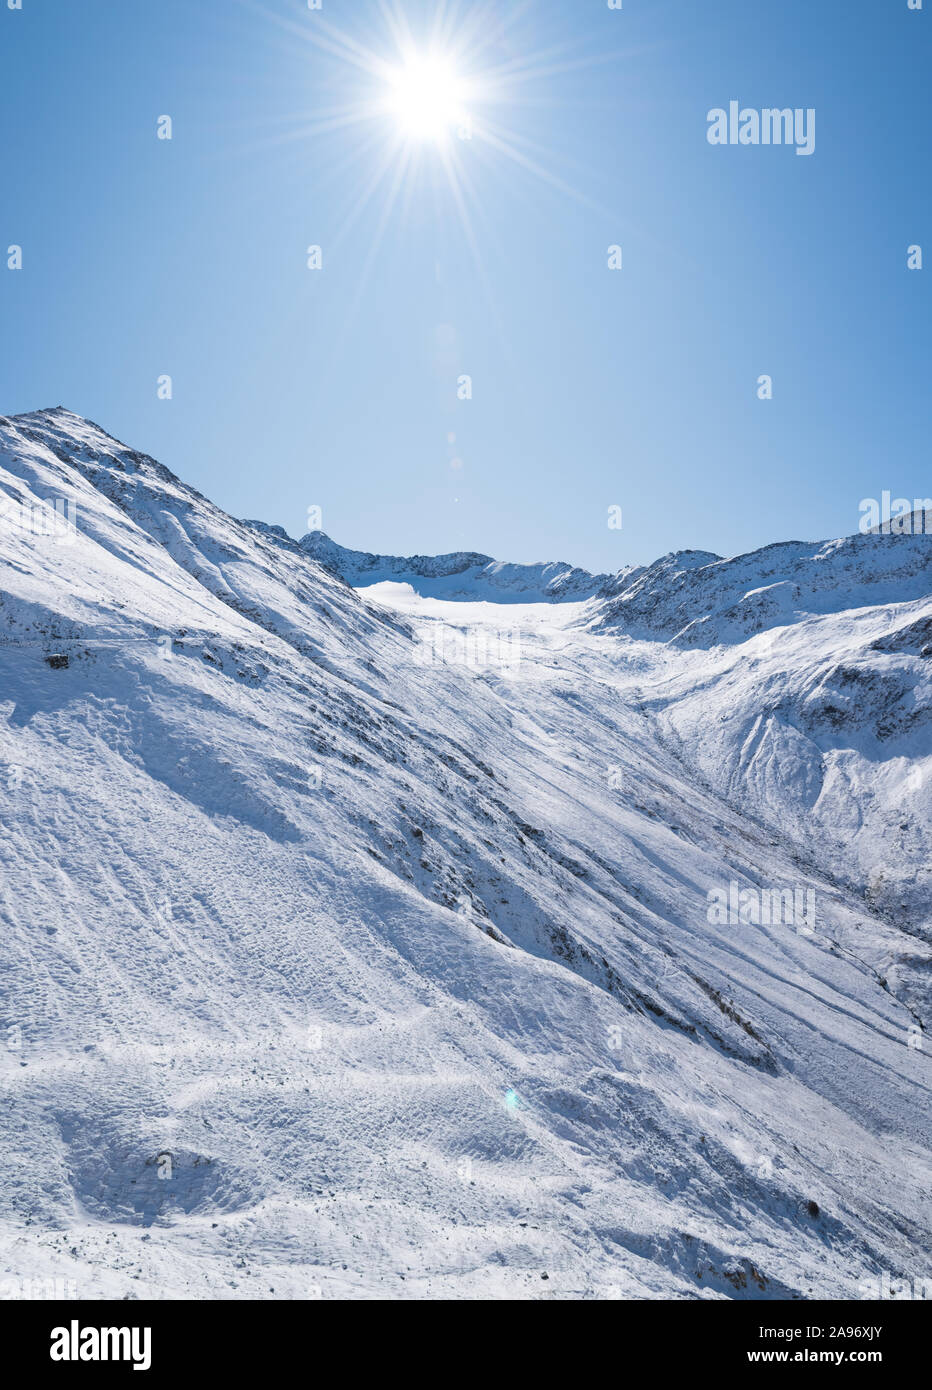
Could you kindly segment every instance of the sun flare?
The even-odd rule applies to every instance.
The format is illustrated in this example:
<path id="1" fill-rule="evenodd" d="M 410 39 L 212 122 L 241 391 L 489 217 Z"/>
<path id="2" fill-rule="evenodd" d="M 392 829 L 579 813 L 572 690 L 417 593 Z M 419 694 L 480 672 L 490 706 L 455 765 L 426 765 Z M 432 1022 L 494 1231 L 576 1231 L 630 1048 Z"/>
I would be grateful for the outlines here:
<path id="1" fill-rule="evenodd" d="M 439 141 L 445 138 L 454 126 L 462 124 L 466 118 L 465 104 L 466 90 L 451 61 L 442 57 L 409 55 L 402 66 L 392 75 L 388 105 L 404 134 L 413 139 Z"/>
<path id="2" fill-rule="evenodd" d="M 371 228 L 371 248 L 360 277 L 356 303 L 360 302 L 392 217 L 412 215 L 419 197 L 430 194 L 435 217 L 456 219 L 484 284 L 483 251 L 476 224 L 485 220 L 484 181 L 509 168 L 522 179 L 535 180 L 606 215 L 607 210 L 579 192 L 557 172 L 556 164 L 566 162 L 538 139 L 533 122 L 538 106 L 546 112 L 556 107 L 548 92 L 555 78 L 615 55 L 578 56 L 575 43 L 530 50 L 519 41 L 517 28 L 510 39 L 503 23 L 489 22 L 494 0 L 445 0 L 435 8 L 434 23 L 411 27 L 406 16 L 406 0 L 378 0 L 384 34 L 338 29 L 320 17 L 304 36 L 316 53 L 318 102 L 310 119 L 269 139 L 268 144 L 311 139 L 322 142 L 338 162 L 353 164 L 354 177 L 339 236 L 365 217 Z M 290 37 L 293 27 L 279 21 Z"/>

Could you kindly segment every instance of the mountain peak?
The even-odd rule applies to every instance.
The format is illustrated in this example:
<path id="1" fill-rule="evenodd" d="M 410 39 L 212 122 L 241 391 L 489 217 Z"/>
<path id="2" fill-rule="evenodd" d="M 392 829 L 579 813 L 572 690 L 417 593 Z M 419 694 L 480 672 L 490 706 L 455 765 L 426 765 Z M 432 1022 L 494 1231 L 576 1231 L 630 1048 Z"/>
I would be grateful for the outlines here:
<path id="1" fill-rule="evenodd" d="M 0 1052 L 10 1103 L 0 1108 L 0 1248 L 10 1274 L 47 1273 L 57 1240 L 88 1297 L 126 1298 L 149 1282 L 166 1297 L 304 1297 L 315 1286 L 334 1296 L 526 1296 L 546 1272 L 555 1296 L 850 1298 L 877 1269 L 923 1278 L 928 1267 L 927 1058 L 932 782 L 928 539 L 873 536 L 815 546 L 793 543 L 725 561 L 695 550 L 605 580 L 562 564 L 510 565 L 471 552 L 402 558 L 345 551 L 322 533 L 290 542 L 280 527 L 236 520 L 151 460 L 58 408 L 0 423 L 0 879 L 3 885 L 4 1018 L 21 1037 Z M 392 578 L 440 598 L 366 603 L 317 559 L 368 585 Z M 43 527 L 49 496 L 77 500 L 74 530 Z"/>
<path id="2" fill-rule="evenodd" d="M 299 543 L 305 552 L 357 589 L 387 582 L 406 583 L 422 596 L 510 603 L 582 601 L 598 594 L 611 576 L 594 574 L 561 561 L 530 564 L 507 563 L 478 552 L 454 552 L 436 555 L 395 556 L 350 550 L 337 544 L 323 531 L 313 531 L 304 536 Z"/>

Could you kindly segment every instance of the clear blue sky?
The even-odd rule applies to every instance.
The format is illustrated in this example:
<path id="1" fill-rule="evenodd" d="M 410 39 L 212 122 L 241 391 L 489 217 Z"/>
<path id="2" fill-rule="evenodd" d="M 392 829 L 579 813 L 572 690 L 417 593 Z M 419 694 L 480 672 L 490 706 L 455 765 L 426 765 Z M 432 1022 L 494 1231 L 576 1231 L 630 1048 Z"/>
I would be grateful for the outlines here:
<path id="1" fill-rule="evenodd" d="M 932 0 L 918 13 L 903 0 L 626 0 L 618 13 L 601 0 L 500 0 L 446 5 L 449 39 L 473 84 L 474 139 L 420 145 L 392 203 L 387 195 L 402 168 L 395 117 L 384 112 L 345 124 L 384 84 L 313 40 L 339 33 L 380 58 L 397 54 L 384 11 L 403 10 L 415 35 L 442 6 L 414 0 L 325 0 L 319 13 L 300 0 L 23 0 L 22 12 L 0 3 L 0 106 L 3 132 L 0 207 L 0 411 L 9 414 L 62 403 L 158 458 L 229 511 L 304 532 L 308 506 L 321 505 L 324 529 L 343 545 L 395 553 L 476 549 L 516 562 L 558 558 L 604 570 L 694 545 L 728 555 L 776 540 L 853 533 L 864 496 L 932 494 L 929 462 L 932 307 Z M 733 99 L 748 107 L 816 108 L 816 151 L 708 144 L 706 112 Z M 443 149 L 454 147 L 472 242 L 444 171 Z M 359 200 L 388 150 L 387 175 L 367 203 Z M 927 268 L 907 270 L 907 246 L 922 244 Z M 23 245 L 23 271 L 6 269 L 7 245 Z M 173 140 L 156 140 L 157 117 L 173 117 Z M 157 400 L 156 380 L 171 373 L 174 399 Z M 306 247 L 323 247 L 323 270 L 307 269 Z M 459 374 L 472 375 L 473 400 L 457 400 Z M 757 378 L 772 375 L 774 400 L 757 399 Z M 533 170 L 504 154 L 501 143 L 531 154 Z M 609 245 L 622 245 L 623 270 L 607 269 Z M 607 528 L 608 505 L 623 507 L 623 529 Z"/>

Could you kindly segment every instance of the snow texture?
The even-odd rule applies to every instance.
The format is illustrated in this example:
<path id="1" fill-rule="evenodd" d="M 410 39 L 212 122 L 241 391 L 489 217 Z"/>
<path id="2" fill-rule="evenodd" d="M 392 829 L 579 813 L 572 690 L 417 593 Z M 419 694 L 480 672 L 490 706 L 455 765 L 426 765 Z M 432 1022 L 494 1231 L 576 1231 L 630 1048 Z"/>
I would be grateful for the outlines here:
<path id="1" fill-rule="evenodd" d="M 930 536 L 865 535 L 825 544 L 785 544 L 727 561 L 696 551 L 609 578 L 558 565 L 501 565 L 480 554 L 406 559 L 347 552 L 319 533 L 296 543 L 278 527 L 234 520 L 158 464 L 62 408 L 0 420 L 0 1155 L 0 1280 L 72 1279 L 78 1298 L 847 1298 L 880 1272 L 915 1281 L 930 1276 L 929 1062 L 932 797 Z M 786 891 L 793 920 L 765 910 Z"/>

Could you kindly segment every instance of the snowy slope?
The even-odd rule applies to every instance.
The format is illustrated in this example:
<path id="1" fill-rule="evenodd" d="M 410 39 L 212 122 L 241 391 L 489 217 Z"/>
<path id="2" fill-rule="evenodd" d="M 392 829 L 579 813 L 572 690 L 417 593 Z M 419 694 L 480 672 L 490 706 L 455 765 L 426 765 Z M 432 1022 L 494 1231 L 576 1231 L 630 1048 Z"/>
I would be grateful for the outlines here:
<path id="1" fill-rule="evenodd" d="M 785 544 L 727 561 L 676 555 L 654 565 L 600 606 L 595 629 L 635 635 L 646 631 L 676 647 L 700 651 L 671 662 L 645 699 L 663 735 L 674 742 L 689 765 L 732 800 L 811 847 L 868 896 L 877 911 L 930 937 L 932 933 L 932 564 L 932 534 L 918 529 L 902 535 L 865 534 L 817 545 Z M 921 991 L 929 1008 L 929 982 Z"/>
<path id="2" fill-rule="evenodd" d="M 620 631 L 599 597 L 560 603 L 420 593 L 394 572 L 360 595 L 277 529 L 233 520 L 159 466 L 66 410 L 0 420 L 0 634 L 0 1038 L 0 1267 L 5 1277 L 70 1277 L 80 1297 L 846 1297 L 879 1271 L 916 1279 L 929 1272 L 928 1049 L 922 1046 L 930 952 L 917 911 L 900 919 L 888 892 L 867 893 L 833 840 L 805 842 L 804 812 L 776 778 L 729 776 L 737 740 L 722 734 L 720 768 L 708 731 L 761 711 L 782 664 L 791 704 L 833 655 L 820 622 L 878 662 L 912 663 L 913 577 L 895 578 L 868 630 L 836 600 L 817 617 L 793 622 L 792 665 L 779 629 L 762 683 L 751 678 L 748 642 L 707 650 Z M 720 921 L 708 899 L 731 886 L 815 893 L 816 918 L 791 925 Z M 75 503 L 75 530 L 43 535 L 27 520 L 57 498 Z M 890 870 L 908 885 L 919 870 L 916 844 L 889 839 Z M 901 730 L 896 756 L 923 777 L 922 720 Z M 914 813 L 920 843 L 930 822 L 927 801 Z"/>
<path id="3" fill-rule="evenodd" d="M 605 627 L 655 639 L 663 636 L 687 648 L 738 642 L 769 628 L 789 625 L 805 617 L 928 598 L 932 582 L 932 534 L 922 533 L 900 535 L 862 534 L 823 543 L 782 542 L 750 554 L 724 560 L 707 552 L 679 552 L 631 574 L 620 573 L 605 590 L 608 599 L 599 618 Z"/>

